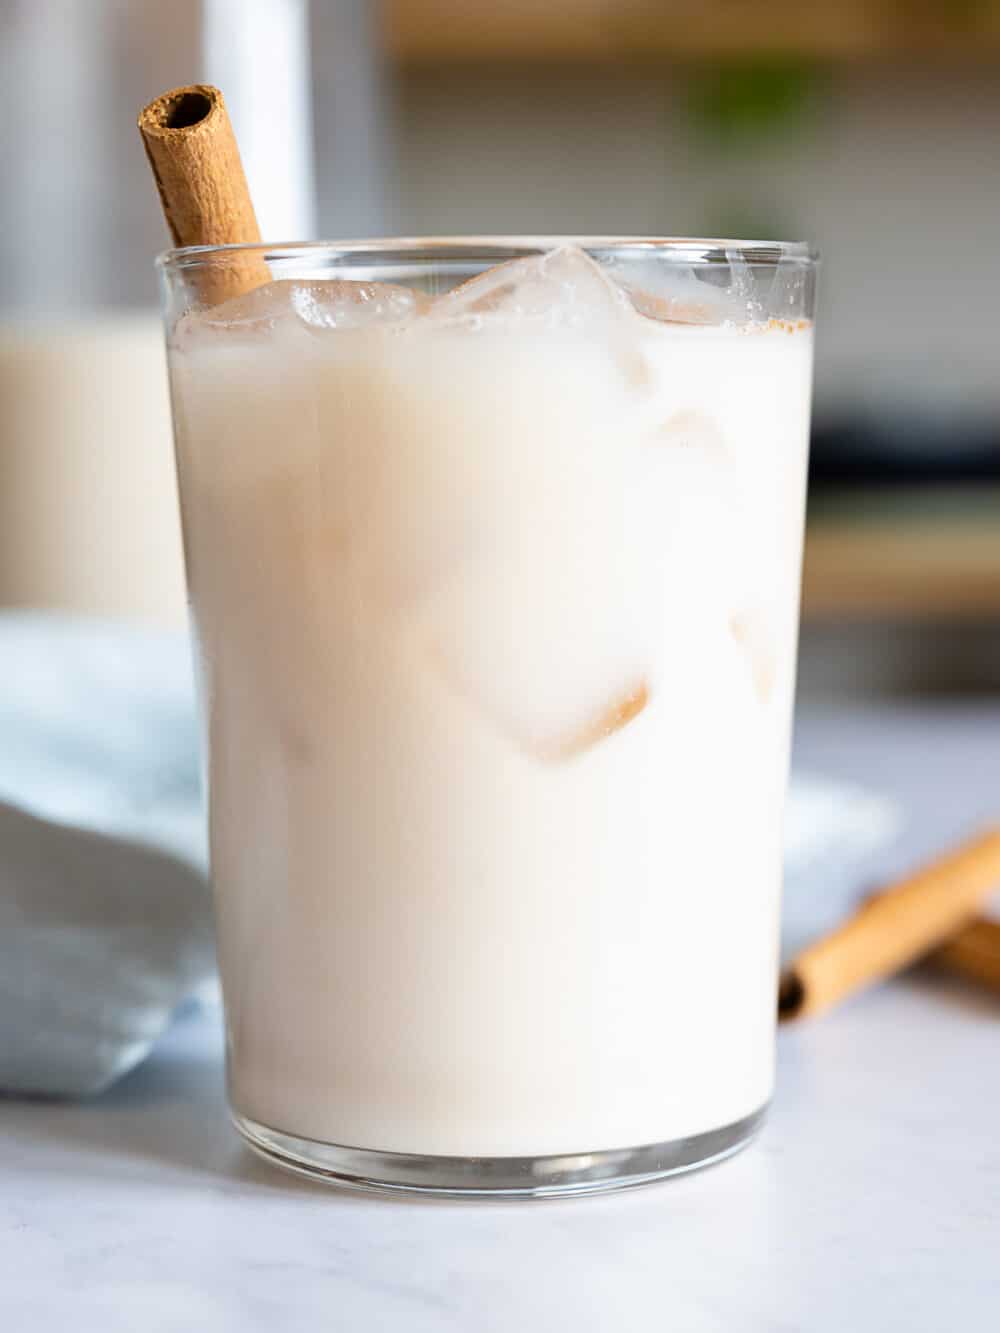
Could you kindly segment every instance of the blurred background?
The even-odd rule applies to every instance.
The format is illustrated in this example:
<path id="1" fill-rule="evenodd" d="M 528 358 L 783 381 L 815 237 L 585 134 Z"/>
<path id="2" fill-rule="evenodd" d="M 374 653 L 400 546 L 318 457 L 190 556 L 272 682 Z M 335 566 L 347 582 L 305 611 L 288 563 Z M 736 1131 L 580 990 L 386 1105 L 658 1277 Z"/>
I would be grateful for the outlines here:
<path id="1" fill-rule="evenodd" d="M 457 232 L 684 234 L 812 240 L 824 253 L 801 661 L 802 696 L 977 692 L 1000 684 L 1000 378 L 995 328 L 1000 297 L 1000 77 L 1000 0 L 770 0 L 767 6 L 743 0 L 296 0 L 0 0 L 0 606 L 64 608 L 168 625 L 184 621 L 184 592 L 153 256 L 167 241 L 134 123 L 143 103 L 174 84 L 211 80 L 225 89 L 266 240 Z"/>

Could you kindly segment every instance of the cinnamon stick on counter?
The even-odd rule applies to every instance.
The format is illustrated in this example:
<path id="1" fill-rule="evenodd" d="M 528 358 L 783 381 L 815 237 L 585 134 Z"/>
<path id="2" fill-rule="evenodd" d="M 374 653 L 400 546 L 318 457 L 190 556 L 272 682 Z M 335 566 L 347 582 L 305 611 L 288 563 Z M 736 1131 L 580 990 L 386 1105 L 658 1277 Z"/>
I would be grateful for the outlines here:
<path id="1" fill-rule="evenodd" d="M 221 92 L 210 85 L 192 85 L 171 90 L 152 101 L 139 115 L 138 125 L 173 242 L 177 247 L 260 243 L 261 237 L 233 131 Z M 214 255 L 197 271 L 200 300 L 208 306 L 238 296 L 269 281 L 269 269 L 260 254 L 253 251 Z"/>
<path id="2" fill-rule="evenodd" d="M 977 916 L 984 899 L 1000 884 L 1000 829 L 992 829 L 907 879 L 869 899 L 848 922 L 801 953 L 782 976 L 779 994 L 779 1017 L 791 1019 L 817 1014 L 851 993 L 891 975 L 949 941 Z"/>
<path id="3" fill-rule="evenodd" d="M 964 927 L 955 938 L 931 955 L 929 961 L 944 970 L 956 974 L 1000 992 L 1000 921 L 980 917 Z"/>

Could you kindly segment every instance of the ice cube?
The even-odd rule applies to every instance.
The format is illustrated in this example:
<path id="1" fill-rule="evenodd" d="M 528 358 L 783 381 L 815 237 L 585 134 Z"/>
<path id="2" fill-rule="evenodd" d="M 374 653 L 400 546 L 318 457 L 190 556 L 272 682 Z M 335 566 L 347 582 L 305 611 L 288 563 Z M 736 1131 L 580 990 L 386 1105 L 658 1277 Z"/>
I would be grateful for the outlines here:
<path id="1" fill-rule="evenodd" d="M 690 554 L 696 554 L 707 543 L 719 548 L 734 520 L 736 500 L 736 474 L 724 435 L 715 421 L 705 414 L 693 411 L 680 411 L 672 415 L 655 430 L 645 451 L 640 468 L 652 504 L 659 507 L 663 520 L 675 519 L 691 548 Z"/>
<path id="2" fill-rule="evenodd" d="M 311 328 L 324 330 L 360 328 L 408 321 L 429 307 L 431 298 L 420 292 L 397 284 L 340 280 L 324 280 L 305 283 L 295 283 L 291 300 L 296 315 Z"/>
<path id="3" fill-rule="evenodd" d="M 624 294 L 607 275 L 603 268 L 578 247 L 565 245 L 543 255 L 505 262 L 463 283 L 434 302 L 428 323 L 440 327 L 484 333 L 564 332 L 587 339 L 602 338 L 606 343 L 608 360 L 633 388 L 645 388 L 649 382 L 649 368 L 638 336 L 639 326 Z"/>
<path id="4" fill-rule="evenodd" d="M 409 288 L 387 283 L 350 281 L 339 279 L 315 280 L 281 279 L 263 285 L 247 293 L 205 310 L 192 312 L 178 323 L 177 333 L 181 335 L 207 330 L 216 333 L 234 334 L 266 332 L 280 326 L 299 325 L 318 330 L 367 327 L 376 324 L 392 324 L 412 318 L 428 305 L 430 298 Z"/>
<path id="5" fill-rule="evenodd" d="M 520 336 L 499 316 L 494 332 L 468 335 L 455 324 L 418 319 L 410 336 L 390 339 L 374 358 L 364 346 L 346 346 L 337 358 L 337 374 L 327 380 L 329 435 L 339 446 L 353 438 L 365 445 L 351 473 L 365 480 L 365 509 L 356 504 L 359 555 L 376 596 L 388 607 L 418 599 L 456 561 L 502 547 L 516 546 L 563 515 L 584 512 L 579 524 L 599 523 L 623 490 L 624 442 L 643 429 L 632 385 L 623 374 L 617 353 L 627 338 L 567 335 Z"/>
<path id="6" fill-rule="evenodd" d="M 294 284 L 287 281 L 273 281 L 198 313 L 197 318 L 204 324 L 236 329 L 247 326 L 270 327 L 277 321 L 290 315 L 292 311 L 291 300 Z"/>
<path id="7" fill-rule="evenodd" d="M 228 338 L 267 333 L 279 323 L 292 317 L 290 298 L 292 284 L 285 282 L 274 282 L 265 284 L 239 296 L 209 308 L 191 310 L 178 320 L 172 332 L 171 342 L 174 347 L 182 350 L 194 343 L 210 340 L 212 344 L 218 344 Z"/>
<path id="8" fill-rule="evenodd" d="M 613 498 L 621 489 L 610 485 L 602 496 L 565 493 L 503 543 L 495 542 L 460 564 L 417 608 L 412 622 L 423 651 L 450 691 L 461 698 L 490 728 L 527 756 L 548 761 L 570 760 L 632 721 L 645 708 L 653 684 L 657 605 L 650 593 L 646 567 L 626 521 L 625 506 Z"/>
<path id="9" fill-rule="evenodd" d="M 633 287 L 629 293 L 634 309 L 642 316 L 660 323 L 673 323 L 705 325 L 722 323 L 721 313 L 717 305 L 687 296 L 655 292 L 645 288 Z"/>
<path id="10" fill-rule="evenodd" d="M 637 460 L 633 488 L 634 521 L 646 545 L 665 606 L 698 605 L 698 616 L 714 609 L 722 627 L 736 600 L 742 581 L 740 554 L 740 502 L 737 474 L 723 433 L 712 417 L 691 410 L 672 414 L 652 435 Z"/>
<path id="11" fill-rule="evenodd" d="M 544 757 L 556 760 L 570 759 L 585 752 L 622 729 L 641 713 L 649 701 L 649 688 L 645 681 L 640 681 L 630 692 L 619 697 L 591 720 L 588 724 L 556 741 L 541 745 L 537 751 Z"/>
<path id="12" fill-rule="evenodd" d="M 569 587 L 570 580 L 533 567 L 525 573 L 512 573 L 508 564 L 490 570 L 484 561 L 475 570 L 464 569 L 450 585 L 431 596 L 421 610 L 421 630 L 429 659 L 448 688 L 486 722 L 489 728 L 528 757 L 549 762 L 572 760 L 627 725 L 644 710 L 650 695 L 640 640 L 628 618 L 604 596 L 593 597 L 593 571 L 576 571 L 577 586 Z M 501 578 L 510 579 L 510 595 L 504 600 Z"/>
<path id="13" fill-rule="evenodd" d="M 739 321 L 746 318 L 745 306 L 733 292 L 696 277 L 690 267 L 677 267 L 651 259 L 617 265 L 611 274 L 625 291 L 634 309 L 642 316 L 655 322 L 712 325 Z"/>
<path id="14" fill-rule="evenodd" d="M 619 319 L 627 307 L 622 293 L 600 266 L 578 247 L 565 245 L 543 255 L 515 260 L 500 264 L 462 283 L 435 302 L 432 315 L 437 319 L 465 321 L 473 327 L 487 326 L 493 316 L 556 328 L 591 327 L 595 322 Z"/>

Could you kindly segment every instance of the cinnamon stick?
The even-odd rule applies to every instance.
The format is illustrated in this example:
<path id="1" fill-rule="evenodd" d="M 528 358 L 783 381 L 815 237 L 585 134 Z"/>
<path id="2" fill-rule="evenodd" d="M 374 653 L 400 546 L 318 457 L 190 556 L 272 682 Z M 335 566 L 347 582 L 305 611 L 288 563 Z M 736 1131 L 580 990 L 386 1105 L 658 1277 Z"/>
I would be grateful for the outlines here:
<path id="1" fill-rule="evenodd" d="M 238 148 L 221 91 L 209 85 L 192 85 L 170 90 L 147 105 L 138 116 L 138 126 L 159 193 L 164 215 L 174 243 L 177 247 L 260 243 L 261 239 Z M 207 305 L 215 304 L 251 290 L 270 280 L 269 270 L 259 252 L 236 252 L 209 255 L 196 271 L 199 299 Z"/>
<path id="2" fill-rule="evenodd" d="M 781 977 L 778 1016 L 787 1020 L 818 1014 L 855 991 L 890 976 L 950 940 L 976 916 L 983 901 L 1000 883 L 1000 829 L 990 829 L 969 843 L 867 901 L 849 921 L 799 955 Z"/>
<path id="3" fill-rule="evenodd" d="M 964 927 L 956 937 L 932 954 L 929 961 L 947 971 L 983 985 L 1000 993 L 1000 921 L 980 917 Z"/>

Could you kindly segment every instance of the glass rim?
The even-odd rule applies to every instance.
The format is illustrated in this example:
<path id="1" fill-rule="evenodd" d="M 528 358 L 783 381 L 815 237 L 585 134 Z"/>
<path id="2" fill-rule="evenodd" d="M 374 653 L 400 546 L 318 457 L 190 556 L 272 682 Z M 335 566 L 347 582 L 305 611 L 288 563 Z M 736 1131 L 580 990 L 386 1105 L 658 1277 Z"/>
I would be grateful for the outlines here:
<path id="1" fill-rule="evenodd" d="M 737 260 L 751 266 L 770 267 L 791 263 L 814 268 L 820 261 L 819 251 L 808 242 L 718 238 L 547 234 L 487 234 L 446 236 L 365 238 L 339 241 L 316 240 L 274 243 L 260 242 L 179 247 L 164 250 L 154 260 L 158 270 L 181 270 L 196 267 L 222 255 L 260 252 L 268 259 L 294 258 L 313 251 L 368 258 L 384 254 L 419 262 L 473 257 L 498 261 L 531 256 L 571 244 L 589 253 L 613 252 L 641 257 L 668 256 L 688 265 L 724 265 Z"/>

